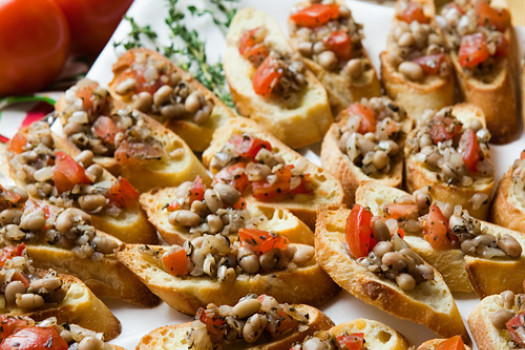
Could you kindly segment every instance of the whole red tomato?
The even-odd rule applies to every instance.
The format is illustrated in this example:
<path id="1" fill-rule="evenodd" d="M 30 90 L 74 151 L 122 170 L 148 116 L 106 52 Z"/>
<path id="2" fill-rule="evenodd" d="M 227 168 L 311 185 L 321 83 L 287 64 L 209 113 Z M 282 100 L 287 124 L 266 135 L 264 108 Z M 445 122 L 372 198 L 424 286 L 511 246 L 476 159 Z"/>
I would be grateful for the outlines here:
<path id="1" fill-rule="evenodd" d="M 134 0 L 52 0 L 61 7 L 65 15 L 69 25 L 72 39 L 72 48 L 75 53 L 90 55 L 97 55 L 102 50 L 131 4 Z"/>
<path id="2" fill-rule="evenodd" d="M 69 29 L 65 18 L 59 7 L 50 0 L 0 0 L 0 95 L 12 94 L 36 91 L 47 85 L 62 69 L 67 57 L 70 41 Z"/>

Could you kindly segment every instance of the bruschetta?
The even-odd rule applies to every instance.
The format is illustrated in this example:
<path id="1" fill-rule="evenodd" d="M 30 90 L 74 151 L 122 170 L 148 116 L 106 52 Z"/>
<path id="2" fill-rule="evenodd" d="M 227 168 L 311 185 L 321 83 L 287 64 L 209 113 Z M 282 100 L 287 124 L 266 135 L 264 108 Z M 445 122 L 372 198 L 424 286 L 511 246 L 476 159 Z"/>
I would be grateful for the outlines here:
<path id="1" fill-rule="evenodd" d="M 221 183 L 209 188 L 203 184 L 201 177 L 197 177 L 194 181 L 188 181 L 176 188 L 166 188 L 141 194 L 140 201 L 150 220 L 166 243 L 183 245 L 185 241 L 207 234 L 218 234 L 228 237 L 231 241 L 236 239 L 239 228 L 252 228 L 275 232 L 287 238 L 293 243 L 300 243 L 313 245 L 313 233 L 308 226 L 287 210 L 261 206 L 254 202 L 248 202 L 242 198 L 239 192 L 229 185 Z"/>
<path id="2" fill-rule="evenodd" d="M 433 0 L 397 0 L 396 11 L 387 41 L 387 49 L 380 54 L 382 79 L 383 84 L 388 95 L 401 106 L 404 107 L 410 117 L 418 119 L 426 109 L 439 109 L 454 104 L 454 78 L 452 64 L 446 52 L 444 41 L 433 19 L 435 11 Z"/>
<path id="3" fill-rule="evenodd" d="M 403 179 L 403 146 L 406 136 L 412 128 L 412 120 L 408 118 L 405 111 L 387 97 L 380 97 L 355 103 L 340 113 L 337 122 L 332 124 L 323 141 L 321 151 L 321 161 L 323 168 L 335 176 L 341 183 L 343 187 L 345 204 L 350 206 L 354 203 L 355 192 L 359 185 L 368 182 L 397 187 L 401 186 Z"/>
<path id="4" fill-rule="evenodd" d="M 409 345 L 403 335 L 383 323 L 371 320 L 360 318 L 352 321 L 342 323 L 333 327 L 326 331 L 322 331 L 318 332 L 312 336 L 307 337 L 301 344 L 296 344 L 288 350 L 311 350 L 309 349 L 336 350 L 352 349 L 361 350 L 404 350 L 409 349 Z"/>
<path id="5" fill-rule="evenodd" d="M 280 140 L 292 148 L 299 148 L 320 141 L 332 122 L 332 116 L 326 90 L 298 56 L 293 52 L 279 26 L 271 17 L 264 13 L 250 8 L 238 10 L 232 22 L 227 37 L 227 46 L 223 61 L 224 70 L 235 105 L 240 114 L 256 121 Z"/>
<path id="6" fill-rule="evenodd" d="M 466 346 L 460 336 L 455 336 L 447 339 L 432 339 L 425 342 L 418 347 L 417 350 L 452 350 L 450 349 L 459 350 L 472 350 L 467 344 Z"/>
<path id="7" fill-rule="evenodd" d="M 516 294 L 510 291 L 505 291 L 498 295 L 492 295 L 485 298 L 477 305 L 468 317 L 468 322 L 473 338 L 477 345 L 479 350 L 516 349 L 521 349 L 525 346 L 524 321 L 524 308 L 525 294 Z"/>
<path id="8" fill-rule="evenodd" d="M 319 331 L 328 329 L 334 324 L 328 317 L 319 310 L 310 306 L 302 304 L 282 304 L 272 297 L 265 295 L 258 296 L 253 294 L 242 298 L 233 306 L 211 304 L 198 310 L 193 322 L 166 326 L 158 328 L 145 335 L 137 346 L 137 350 L 155 350 L 168 349 L 177 350 L 192 349 L 207 350 L 216 349 L 279 350 L 289 350 L 292 344 Z"/>
<path id="9" fill-rule="evenodd" d="M 238 234 L 240 239 L 233 241 L 222 235 L 204 235 L 188 241 L 182 246 L 127 245 L 117 253 L 117 257 L 148 286 L 150 290 L 175 309 L 186 314 L 194 314 L 197 309 L 210 303 L 234 305 L 242 296 L 252 293 L 259 294 L 265 293 L 285 302 L 318 305 L 334 296 L 339 289 L 315 261 L 314 247 L 307 245 L 289 243 L 288 239 L 275 233 L 254 229 L 241 228 Z"/>
<path id="10" fill-rule="evenodd" d="M 416 129 L 411 132 L 405 144 L 405 160 L 406 184 L 408 191 L 412 192 L 426 186 L 430 186 L 431 196 L 436 200 L 449 203 L 453 206 L 460 205 L 474 217 L 484 220 L 487 216 L 491 197 L 495 185 L 493 163 L 490 156 L 489 147 L 490 134 L 486 128 L 483 112 L 478 107 L 468 104 L 460 104 L 453 107 L 447 107 L 437 112 L 431 111 L 427 112 Z"/>
<path id="11" fill-rule="evenodd" d="M 371 209 L 375 215 L 383 216 L 394 222 L 405 232 L 405 241 L 426 261 L 435 267 L 442 275 L 450 290 L 454 292 L 475 292 L 482 298 L 508 289 L 518 292 L 522 290 L 522 282 L 525 278 L 525 240 L 522 234 L 472 217 L 468 212 L 457 205 L 455 207 L 446 202 L 436 202 L 431 196 L 428 188 L 422 188 L 411 195 L 403 191 L 389 187 L 367 184 L 357 189 L 356 202 Z"/>
<path id="12" fill-rule="evenodd" d="M 35 349 L 58 350 L 74 349 L 83 350 L 95 349 L 106 350 L 124 350 L 123 348 L 105 342 L 106 338 L 103 333 L 98 333 L 75 324 L 66 323 L 60 324 L 55 316 L 38 322 L 28 317 L 0 315 L 0 322 L 2 325 L 2 330 L 0 338 L 2 349 Z"/>
<path id="13" fill-rule="evenodd" d="M 402 239 L 397 225 L 389 225 L 384 218 L 377 218 L 372 223 L 373 213 L 368 209 L 357 204 L 351 209 L 323 210 L 319 213 L 315 234 L 315 246 L 317 262 L 342 288 L 359 299 L 399 318 L 410 320 L 427 327 L 444 338 L 460 334 L 466 342 L 470 340 L 452 295 L 440 273 L 425 261 Z"/>
<path id="14" fill-rule="evenodd" d="M 6 152 L 10 173 L 17 185 L 25 189 L 32 198 L 44 200 L 56 206 L 65 208 L 74 207 L 79 208 L 91 215 L 92 224 L 98 229 L 116 237 L 125 242 L 154 243 L 158 241 L 155 231 L 148 221 L 138 202 L 139 192 L 123 177 L 116 178 L 97 164 L 93 164 L 93 154 L 90 150 L 80 152 L 61 137 L 53 133 L 45 122 L 37 122 L 20 130 L 11 140 L 8 144 Z"/>
<path id="15" fill-rule="evenodd" d="M 88 287 L 75 277 L 71 276 L 58 274 L 54 271 L 39 270 L 35 269 L 25 249 L 24 243 L 17 246 L 6 246 L 0 250 L 2 258 L 0 265 L 0 270 L 2 290 L 0 294 L 0 301 L 2 310 L 1 314 L 5 316 L 28 316 L 40 320 L 55 316 L 60 323 L 66 322 L 75 323 L 99 332 L 103 332 L 107 339 L 113 339 L 120 333 L 121 329 L 120 323 L 103 302 L 94 295 Z"/>
<path id="16" fill-rule="evenodd" d="M 127 109 L 125 105 L 114 100 L 105 89 L 101 88 L 96 82 L 84 79 L 65 92 L 54 106 L 68 141 L 81 151 L 91 151 L 94 155 L 93 162 L 104 167 L 116 176 L 123 176 L 141 193 L 156 187 L 176 186 L 187 180 L 193 179 L 197 174 L 208 183 L 209 179 L 205 169 L 191 150 L 179 136 L 152 118 L 136 110 Z"/>
<path id="17" fill-rule="evenodd" d="M 381 95 L 381 89 L 377 74 L 362 43 L 362 25 L 355 22 L 349 8 L 341 1 L 314 1 L 310 0 L 298 5 L 290 16 L 288 23 L 291 44 L 295 51 L 301 55 L 308 68 L 313 72 L 326 89 L 332 110 L 335 115 L 353 103 L 358 102 L 363 98 L 369 98 Z"/>
<path id="18" fill-rule="evenodd" d="M 488 128 L 493 136 L 492 142 L 500 144 L 510 142 L 518 130 L 517 103 L 515 84 L 515 76 L 518 67 L 513 28 L 511 24 L 511 17 L 505 0 L 477 1 L 465 1 L 455 0 L 442 7 L 440 14 L 436 19 L 441 29 L 451 57 L 460 89 L 467 102 L 477 105 L 482 109 L 486 117 Z"/>
<path id="19" fill-rule="evenodd" d="M 297 216 L 311 228 L 315 227 L 316 212 L 319 207 L 339 207 L 343 202 L 343 191 L 340 182 L 326 171 L 310 162 L 281 142 L 254 122 L 246 119 L 236 119 L 220 130 L 213 139 L 210 147 L 203 154 L 203 163 L 214 175 L 214 182 L 221 182 L 231 184 L 240 192 L 247 201 L 255 200 L 260 204 L 279 209 L 287 209 Z"/>
<path id="20" fill-rule="evenodd" d="M 141 48 L 136 48 L 128 51 L 121 56 L 113 66 L 114 77 L 109 86 L 109 91 L 114 98 L 127 104 L 132 108 L 146 113 L 175 132 L 195 151 L 201 152 L 207 148 L 216 129 L 225 124 L 231 119 L 235 118 L 235 114 L 218 98 L 203 86 L 188 73 L 184 71 L 167 58 L 155 51 Z"/>
<path id="21" fill-rule="evenodd" d="M 27 193 L 19 188 L 6 189 L 0 185 L 0 235 L 2 243 L 15 245 L 24 244 L 36 267 L 46 269 L 53 269 L 60 273 L 75 275 L 86 283 L 98 297 L 122 299 L 135 304 L 151 306 L 157 304 L 158 300 L 140 281 L 137 277 L 118 261 L 114 253 L 123 243 L 116 238 L 96 230 L 91 224 L 91 218 L 87 213 L 75 208 L 62 209 L 43 202 L 32 199 L 27 199 Z"/>

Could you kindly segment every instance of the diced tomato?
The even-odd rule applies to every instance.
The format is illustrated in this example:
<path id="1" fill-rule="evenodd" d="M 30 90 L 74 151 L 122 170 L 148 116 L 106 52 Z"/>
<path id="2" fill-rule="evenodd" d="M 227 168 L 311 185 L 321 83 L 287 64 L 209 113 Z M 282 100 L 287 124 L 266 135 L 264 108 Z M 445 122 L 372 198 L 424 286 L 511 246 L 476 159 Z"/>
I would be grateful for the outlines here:
<path id="1" fill-rule="evenodd" d="M 400 228 L 398 228 L 397 235 L 398 233 L 399 237 L 403 238 L 405 237 L 405 233 L 404 229 Z"/>
<path id="2" fill-rule="evenodd" d="M 376 121 L 375 114 L 372 108 L 363 105 L 359 103 L 355 103 L 350 105 L 347 110 L 350 115 L 358 115 L 361 119 L 358 131 L 361 134 L 365 134 L 368 132 L 376 132 Z"/>
<path id="3" fill-rule="evenodd" d="M 0 196 L 4 197 L 9 202 L 14 204 L 21 200 L 21 196 L 20 195 L 14 192 L 6 190 L 1 184 L 0 187 Z"/>
<path id="4" fill-rule="evenodd" d="M 57 152 L 56 157 L 54 169 L 54 179 L 55 185 L 59 193 L 61 193 L 70 190 L 77 184 L 90 184 L 93 182 L 85 175 L 85 169 L 80 165 L 70 156 L 66 154 L 61 152 Z"/>
<path id="5" fill-rule="evenodd" d="M 232 207 L 237 210 L 242 210 L 246 209 L 247 205 L 247 203 L 245 199 L 241 197 Z"/>
<path id="6" fill-rule="evenodd" d="M 180 209 L 181 207 L 177 200 L 174 200 L 168 204 L 167 209 L 169 211 L 174 211 Z"/>
<path id="7" fill-rule="evenodd" d="M 336 340 L 338 345 L 338 348 L 348 350 L 359 350 L 363 349 L 364 339 L 364 333 L 351 333 L 353 334 L 337 336 Z"/>
<path id="8" fill-rule="evenodd" d="M 520 346 L 525 346 L 525 339 L 519 334 L 523 334 L 524 326 L 525 322 L 525 312 L 521 312 L 513 317 L 506 323 L 506 327 L 509 332 L 512 339 L 514 341 Z M 516 330 L 521 329 L 520 333 Z"/>
<path id="9" fill-rule="evenodd" d="M 15 349 L 20 350 L 68 350 L 69 347 L 66 341 L 61 337 L 59 331 L 54 327 L 42 327 L 33 326 L 25 328 L 19 330 L 5 339 L 0 346 L 0 350 L 11 350 Z"/>
<path id="10" fill-rule="evenodd" d="M 298 194 L 308 194 L 312 192 L 308 176 L 304 175 L 301 180 L 301 183 L 297 187 L 290 191 L 290 184 L 291 182 L 293 165 L 288 165 L 281 168 L 275 172 L 276 180 L 271 183 L 266 180 L 253 181 L 252 186 L 252 193 L 254 197 L 260 200 L 273 200 L 286 197 L 286 196 Z"/>
<path id="11" fill-rule="evenodd" d="M 298 25 L 311 28 L 314 28 L 322 25 L 333 19 L 337 19 L 339 15 L 339 5 L 333 4 L 314 4 L 291 15 L 290 18 L 293 21 Z"/>
<path id="12" fill-rule="evenodd" d="M 502 57 L 506 56 L 509 50 L 510 46 L 508 39 L 503 35 L 500 35 L 497 42 L 496 51 L 494 55 L 494 57 Z"/>
<path id="13" fill-rule="evenodd" d="M 476 133 L 471 129 L 467 129 L 462 135 L 460 141 L 459 146 L 461 150 L 461 154 L 464 162 L 468 170 L 473 173 L 477 172 L 477 165 L 479 161 L 483 159 L 483 154 L 477 139 Z"/>
<path id="14" fill-rule="evenodd" d="M 27 141 L 25 137 L 22 133 L 19 132 L 15 134 L 15 135 L 10 141 L 8 145 L 8 150 L 14 153 L 19 154 L 23 152 L 24 150 L 24 146 L 26 145 Z"/>
<path id="15" fill-rule="evenodd" d="M 430 75 L 436 75 L 440 73 L 440 68 L 441 64 L 445 59 L 445 54 L 433 54 L 435 55 L 430 55 L 417 58 L 412 60 L 412 62 L 417 63 L 423 70 L 425 74 Z"/>
<path id="16" fill-rule="evenodd" d="M 227 183 L 234 186 L 239 192 L 243 193 L 250 183 L 247 175 L 244 171 L 246 167 L 246 163 L 241 162 L 229 166 L 224 168 L 220 171 L 213 177 L 216 182 L 222 182 Z"/>
<path id="17" fill-rule="evenodd" d="M 123 131 L 121 128 L 119 128 L 111 118 L 106 116 L 99 116 L 93 124 L 92 129 L 95 135 L 99 137 L 107 143 L 114 144 L 116 134 Z"/>
<path id="18" fill-rule="evenodd" d="M 23 283 L 26 288 L 28 288 L 30 284 L 30 281 L 28 277 L 21 273 L 17 271 L 16 271 L 11 278 L 12 281 L 19 281 Z"/>
<path id="19" fill-rule="evenodd" d="M 298 322 L 292 318 L 289 314 L 282 310 L 276 312 L 276 316 L 273 323 L 271 322 L 266 325 L 265 331 L 273 338 L 280 336 L 292 330 L 297 326 Z"/>
<path id="20" fill-rule="evenodd" d="M 263 63 L 258 67 L 253 76 L 252 81 L 253 88 L 256 94 L 266 97 L 270 96 L 271 93 L 277 84 L 279 80 L 283 74 L 283 69 L 280 68 L 275 58 L 271 56 L 267 56 Z"/>
<path id="21" fill-rule="evenodd" d="M 179 247 L 178 249 L 175 249 L 170 252 L 162 257 L 162 261 L 165 268 L 167 272 L 174 276 L 180 276 L 187 275 L 189 271 L 188 266 L 188 259 L 186 253 L 184 249 Z"/>
<path id="22" fill-rule="evenodd" d="M 95 112 L 95 101 L 99 96 L 94 95 L 94 91 L 98 88 L 98 83 L 92 81 L 90 84 L 84 85 L 77 90 L 75 95 L 82 100 L 82 109 L 89 114 Z"/>
<path id="23" fill-rule="evenodd" d="M 418 3 L 413 1 L 409 1 L 405 9 L 402 14 L 398 16 L 400 20 L 410 24 L 414 21 L 426 24 L 430 23 L 430 18 L 425 15 L 422 5 Z"/>
<path id="24" fill-rule="evenodd" d="M 17 246 L 12 246 L 6 247 L 0 250 L 0 269 L 4 266 L 6 261 L 11 259 L 14 257 L 20 256 L 22 255 L 24 250 L 25 250 L 25 245 L 26 244 L 22 243 Z"/>
<path id="25" fill-rule="evenodd" d="M 228 326 L 223 318 L 215 314 L 212 310 L 205 309 L 201 307 L 197 311 L 195 318 L 199 320 L 205 324 L 212 343 L 218 343 L 222 342 L 225 334 L 225 330 Z"/>
<path id="26" fill-rule="evenodd" d="M 0 315 L 0 343 L 6 338 L 17 331 L 21 329 L 33 326 L 34 324 L 31 319 L 26 319 L 22 317 L 18 316 L 10 316 Z"/>
<path id="27" fill-rule="evenodd" d="M 392 218 L 397 220 L 402 219 L 406 220 L 411 218 L 416 220 L 419 212 L 417 204 L 405 204 L 392 203 L 385 205 L 384 210 L 386 218 Z"/>
<path id="28" fill-rule="evenodd" d="M 345 236 L 351 253 L 355 259 L 366 256 L 370 252 L 377 242 L 374 240 L 371 228 L 372 214 L 368 208 L 363 207 L 359 204 L 355 204 L 349 215 L 346 223 Z"/>
<path id="29" fill-rule="evenodd" d="M 490 4 L 483 1 L 478 1 L 475 6 L 475 12 L 477 20 L 477 24 L 480 26 L 488 26 L 492 27 L 501 32 L 503 32 L 509 27 L 511 22 L 509 10 L 503 8 L 499 9 L 492 7 Z"/>
<path id="30" fill-rule="evenodd" d="M 457 336 L 452 337 L 442 342 L 435 347 L 435 350 L 465 350 L 465 345 L 461 337 L 462 336 L 457 335 Z"/>
<path id="31" fill-rule="evenodd" d="M 347 32 L 341 30 L 339 31 L 335 31 L 330 34 L 330 36 L 324 38 L 323 43 L 325 47 L 334 52 L 338 59 L 346 61 L 352 58 L 353 51 L 353 47 L 351 39 Z"/>
<path id="32" fill-rule="evenodd" d="M 231 143 L 235 146 L 235 149 L 239 155 L 239 156 L 249 158 L 252 160 L 254 160 L 260 150 L 263 148 L 269 151 L 272 151 L 272 146 L 268 141 L 258 138 L 246 135 L 240 135 L 236 134 L 231 137 L 229 141 Z"/>
<path id="33" fill-rule="evenodd" d="M 459 62 L 462 67 L 473 69 L 486 60 L 490 55 L 487 46 L 485 34 L 481 33 L 477 33 L 465 36 L 462 39 L 458 54 Z"/>
<path id="34" fill-rule="evenodd" d="M 457 242 L 457 238 L 453 234 L 448 232 L 448 224 L 447 220 L 437 205 L 431 205 L 427 219 L 425 220 L 425 224 L 423 228 L 423 234 L 426 241 L 435 249 L 443 250 L 445 249 L 449 249 L 455 246 Z"/>
<path id="35" fill-rule="evenodd" d="M 457 121 L 450 117 L 440 115 L 433 118 L 430 123 L 430 134 L 434 144 L 452 139 L 460 135 L 462 129 L 462 125 Z"/>
<path id="36" fill-rule="evenodd" d="M 523 159 L 521 160 L 525 159 L 525 150 L 523 150 L 520 155 L 520 159 Z"/>
<path id="37" fill-rule="evenodd" d="M 269 53 L 269 49 L 262 42 L 257 40 L 258 36 L 258 32 L 263 30 L 259 27 L 253 29 L 245 31 L 241 37 L 239 49 L 239 53 L 257 67 L 267 57 Z"/>
<path id="38" fill-rule="evenodd" d="M 238 233 L 239 235 L 239 241 L 241 242 L 254 252 L 259 255 L 261 255 L 273 249 L 277 249 L 284 250 L 288 247 L 289 241 L 287 238 L 273 233 L 261 230 L 253 229 L 241 228 Z"/>
<path id="39" fill-rule="evenodd" d="M 189 199 L 189 203 L 190 205 L 195 201 L 202 201 L 204 198 L 204 193 L 206 189 L 202 179 L 199 175 L 197 175 L 190 189 Z"/>
<path id="40" fill-rule="evenodd" d="M 130 184 L 128 180 L 123 177 L 119 177 L 117 181 L 112 185 L 108 191 L 106 196 L 110 202 L 121 208 L 129 208 L 133 206 L 137 201 L 139 197 L 139 192 Z"/>

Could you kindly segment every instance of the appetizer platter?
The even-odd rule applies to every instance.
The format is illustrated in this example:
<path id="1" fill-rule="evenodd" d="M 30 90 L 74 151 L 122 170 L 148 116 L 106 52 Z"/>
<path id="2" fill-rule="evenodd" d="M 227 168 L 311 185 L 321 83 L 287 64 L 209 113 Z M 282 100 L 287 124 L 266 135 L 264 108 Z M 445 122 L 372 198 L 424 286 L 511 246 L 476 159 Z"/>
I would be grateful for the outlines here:
<path id="1" fill-rule="evenodd" d="M 237 11 L 224 28 L 213 24 L 206 11 L 166 27 L 163 21 L 169 2 L 196 12 L 209 5 L 207 1 L 136 0 L 110 41 L 85 78 L 58 97 L 53 125 L 40 121 L 21 128 L 2 119 L 2 133 L 12 139 L 0 148 L 0 221 L 3 324 L 13 325 L 1 347 L 17 343 L 17 337 L 48 337 L 65 349 L 306 349 L 511 349 L 525 346 L 524 318 L 525 240 L 524 229 L 525 138 L 517 112 L 521 95 L 516 89 L 525 46 L 525 27 L 511 27 L 504 0 L 456 1 L 436 11 L 432 0 L 399 0 L 389 7 L 356 0 L 233 1 Z M 226 98 L 182 60 L 170 60 L 146 46 L 122 48 L 129 33 L 146 24 L 151 46 L 172 40 L 174 26 L 188 26 L 189 43 L 203 41 L 199 58 L 223 64 L 224 79 L 232 95 Z"/>

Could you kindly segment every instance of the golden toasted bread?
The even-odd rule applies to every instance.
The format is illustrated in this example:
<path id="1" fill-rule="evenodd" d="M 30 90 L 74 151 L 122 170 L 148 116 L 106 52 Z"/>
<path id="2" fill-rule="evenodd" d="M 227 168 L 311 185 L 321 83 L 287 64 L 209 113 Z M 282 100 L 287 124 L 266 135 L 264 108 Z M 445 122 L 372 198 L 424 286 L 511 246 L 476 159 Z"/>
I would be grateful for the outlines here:
<path id="1" fill-rule="evenodd" d="M 216 129 L 225 124 L 236 115 L 217 97 L 203 86 L 188 73 L 176 66 L 172 61 L 155 51 L 141 48 L 134 48 L 121 55 L 113 67 L 114 78 L 109 85 L 109 90 L 114 98 L 123 102 L 148 114 L 172 130 L 188 144 L 192 150 L 200 152 L 207 148 Z M 167 85 L 175 89 L 181 82 L 191 85 L 192 89 L 200 91 L 203 98 L 212 107 L 209 116 L 203 121 L 194 119 L 195 113 L 184 112 L 181 117 L 172 118 L 168 115 L 163 116 L 160 112 L 151 112 L 151 101 L 145 107 L 137 102 L 135 89 L 121 91 L 118 86 L 130 78 L 134 78 L 138 75 L 142 75 L 149 65 L 163 72 L 158 76 L 157 87 L 152 90 L 152 95 L 163 85 Z M 179 77 L 175 83 L 171 78 L 172 74 Z M 166 77 L 164 82 L 162 76 Z"/>
<path id="2" fill-rule="evenodd" d="M 326 91 L 310 70 L 304 70 L 304 78 L 305 85 L 298 91 L 282 94 L 273 94 L 269 97 L 265 97 L 256 93 L 252 83 L 252 78 L 256 70 L 250 61 L 242 56 L 239 52 L 239 44 L 244 33 L 255 28 L 262 28 L 267 32 L 263 43 L 283 56 L 292 56 L 293 52 L 277 23 L 271 17 L 264 13 L 251 8 L 246 8 L 238 11 L 231 24 L 227 37 L 227 46 L 223 61 L 223 65 L 225 73 L 235 105 L 240 114 L 255 120 L 280 140 L 292 148 L 298 148 L 320 141 L 332 122 L 332 117 Z"/>
<path id="3" fill-rule="evenodd" d="M 281 142 L 253 121 L 245 119 L 235 119 L 216 133 L 209 148 L 203 154 L 203 162 L 206 167 L 210 168 L 211 172 L 215 174 L 218 170 L 212 167 L 211 164 L 215 154 L 221 151 L 223 147 L 227 144 L 231 137 L 235 135 L 241 135 L 245 133 L 267 141 L 271 144 L 273 153 L 282 157 L 285 163 L 297 166 L 300 162 L 304 162 L 304 174 L 308 174 L 313 184 L 313 194 L 298 194 L 282 200 L 266 201 L 257 201 L 261 205 L 267 206 L 278 209 L 285 209 L 289 210 L 303 221 L 310 227 L 313 228 L 315 224 L 317 208 L 322 207 L 338 207 L 342 204 L 343 198 L 343 193 L 341 185 L 332 175 L 310 162 Z M 247 193 L 245 197 L 249 202 L 252 196 Z"/>
<path id="4" fill-rule="evenodd" d="M 324 210 L 320 212 L 316 225 L 315 242 L 317 261 L 342 288 L 356 297 L 380 309 L 397 317 L 411 320 L 427 327 L 441 336 L 448 337 L 455 335 L 460 335 L 468 342 L 469 338 L 454 300 L 445 282 L 438 271 L 434 269 L 433 279 L 423 282 L 415 287 L 412 291 L 404 291 L 392 280 L 382 279 L 352 258 L 345 247 L 345 225 L 351 210 L 343 209 L 337 210 Z"/>
<path id="5" fill-rule="evenodd" d="M 419 346 L 416 350 L 431 350 L 440 349 L 444 346 L 445 346 L 444 342 L 450 341 L 450 337 L 449 339 L 432 339 L 425 342 Z M 472 350 L 470 349 L 472 348 L 467 345 L 463 344 L 463 348 L 460 350 Z M 454 341 L 454 345 L 456 344 Z"/>
<path id="6" fill-rule="evenodd" d="M 338 18 L 328 23 L 341 21 L 351 23 L 351 26 L 357 31 L 354 33 L 347 29 L 347 34 L 351 37 L 352 45 L 352 56 L 341 61 L 335 68 L 331 69 L 322 66 L 312 55 L 312 47 L 306 52 L 300 50 L 301 43 L 304 38 L 298 34 L 298 31 L 308 28 L 295 23 L 292 19 L 289 19 L 288 24 L 291 45 L 295 51 L 302 55 L 303 60 L 311 71 L 313 72 L 326 89 L 332 110 L 333 114 L 335 115 L 352 103 L 360 101 L 363 98 L 369 98 L 381 95 L 381 89 L 377 74 L 368 54 L 361 41 L 361 35 L 357 34 L 359 33 L 358 24 L 354 22 L 350 11 L 342 1 L 335 2 L 340 6 L 339 13 L 344 12 L 344 18 L 340 14 Z M 347 72 L 347 66 L 358 64 L 360 68 L 354 73 Z M 308 1 L 298 5 L 298 11 L 312 5 L 313 1 Z M 353 60 L 351 64 L 347 63 Z M 356 37 L 354 42 L 353 36 Z M 340 10 L 344 7 L 343 11 Z"/>

